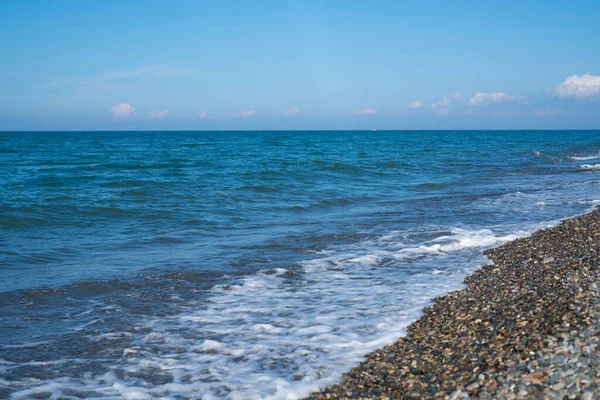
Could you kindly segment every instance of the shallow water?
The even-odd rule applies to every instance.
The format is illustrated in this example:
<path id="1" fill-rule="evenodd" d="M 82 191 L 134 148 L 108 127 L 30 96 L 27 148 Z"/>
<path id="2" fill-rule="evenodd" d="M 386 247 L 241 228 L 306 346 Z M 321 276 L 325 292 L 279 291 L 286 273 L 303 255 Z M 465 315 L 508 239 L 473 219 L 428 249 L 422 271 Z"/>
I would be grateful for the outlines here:
<path id="1" fill-rule="evenodd" d="M 226 132 L 0 133 L 0 397 L 129 398 L 296 398 L 340 378 L 342 372 L 357 364 L 365 353 L 396 340 L 433 297 L 461 287 L 462 278 L 486 261 L 481 251 L 600 205 L 600 132 L 537 131 L 533 132 Z"/>

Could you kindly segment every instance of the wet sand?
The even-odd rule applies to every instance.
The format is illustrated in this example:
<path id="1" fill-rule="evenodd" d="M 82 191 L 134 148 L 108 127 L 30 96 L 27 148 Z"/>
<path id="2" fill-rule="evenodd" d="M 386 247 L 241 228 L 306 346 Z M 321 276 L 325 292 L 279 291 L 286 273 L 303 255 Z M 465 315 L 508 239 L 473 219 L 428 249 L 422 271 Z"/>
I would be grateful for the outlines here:
<path id="1" fill-rule="evenodd" d="M 528 237 L 515 240 L 485 252 L 494 264 L 485 265 L 465 279 L 466 288 L 435 299 L 432 305 L 424 310 L 424 315 L 409 327 L 406 335 L 393 344 L 367 355 L 366 360 L 346 374 L 341 382 L 312 394 L 309 399 L 353 398 L 433 398 L 446 399 L 469 398 L 491 399 L 502 398 L 600 398 L 600 345 L 600 312 L 598 284 L 600 277 L 600 208 L 591 213 L 566 220 L 554 228 L 537 231 Z"/>

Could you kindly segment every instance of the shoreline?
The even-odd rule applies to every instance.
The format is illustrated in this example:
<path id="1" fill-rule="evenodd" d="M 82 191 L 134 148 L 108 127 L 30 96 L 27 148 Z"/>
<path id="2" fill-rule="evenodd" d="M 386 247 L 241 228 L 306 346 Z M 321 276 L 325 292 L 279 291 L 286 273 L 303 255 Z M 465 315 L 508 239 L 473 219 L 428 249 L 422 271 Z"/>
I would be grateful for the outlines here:
<path id="1" fill-rule="evenodd" d="M 600 207 L 591 212 L 564 220 L 554 227 L 537 231 L 526 237 L 517 239 L 483 252 L 494 264 L 486 264 L 465 278 L 466 287 L 433 299 L 431 305 L 423 310 L 423 315 L 408 327 L 406 335 L 392 344 L 366 355 L 364 361 L 344 375 L 342 381 L 311 394 L 308 399 L 355 398 L 432 398 L 447 399 L 470 398 L 577 398 L 590 399 L 600 397 L 600 377 L 596 377 L 596 370 L 600 370 L 600 351 L 596 354 L 596 344 L 600 350 L 600 290 L 597 285 L 600 280 Z"/>

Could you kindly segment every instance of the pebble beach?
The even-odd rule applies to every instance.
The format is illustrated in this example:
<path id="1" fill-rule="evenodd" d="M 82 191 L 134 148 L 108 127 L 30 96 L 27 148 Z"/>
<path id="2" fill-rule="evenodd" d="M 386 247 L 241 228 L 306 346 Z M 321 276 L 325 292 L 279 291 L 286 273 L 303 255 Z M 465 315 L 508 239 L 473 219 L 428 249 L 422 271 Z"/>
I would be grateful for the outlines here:
<path id="1" fill-rule="evenodd" d="M 530 398 L 583 399 L 600 398 L 600 311 L 598 286 L 600 261 L 600 209 L 591 213 L 565 220 L 555 227 L 538 231 L 528 237 L 517 239 L 484 253 L 493 263 L 483 266 L 465 279 L 466 288 L 434 299 L 421 318 L 408 327 L 406 335 L 393 344 L 369 354 L 361 364 L 344 375 L 341 382 L 312 394 L 308 399 L 359 398 L 510 399 Z"/>

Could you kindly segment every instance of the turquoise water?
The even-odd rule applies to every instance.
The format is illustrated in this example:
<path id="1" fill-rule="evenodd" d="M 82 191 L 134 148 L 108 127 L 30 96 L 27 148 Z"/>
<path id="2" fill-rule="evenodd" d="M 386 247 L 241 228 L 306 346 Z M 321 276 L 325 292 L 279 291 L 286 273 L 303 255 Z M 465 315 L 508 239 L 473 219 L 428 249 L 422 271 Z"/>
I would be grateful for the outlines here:
<path id="1" fill-rule="evenodd" d="M 432 297 L 461 287 L 462 278 L 485 261 L 482 250 L 593 208 L 600 200 L 600 131 L 348 132 L 108 132 L 0 133 L 0 397 L 27 398 L 33 396 L 170 398 L 294 398 L 338 379 L 367 352 L 395 340 Z"/>

